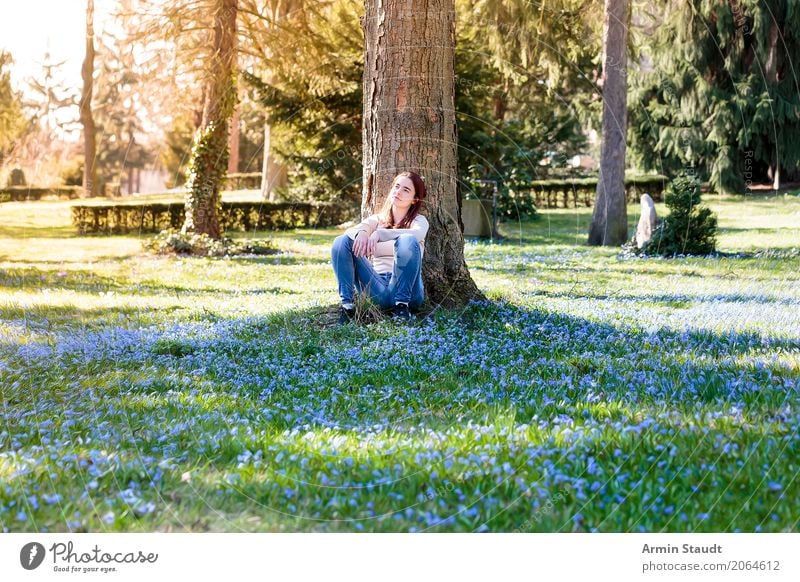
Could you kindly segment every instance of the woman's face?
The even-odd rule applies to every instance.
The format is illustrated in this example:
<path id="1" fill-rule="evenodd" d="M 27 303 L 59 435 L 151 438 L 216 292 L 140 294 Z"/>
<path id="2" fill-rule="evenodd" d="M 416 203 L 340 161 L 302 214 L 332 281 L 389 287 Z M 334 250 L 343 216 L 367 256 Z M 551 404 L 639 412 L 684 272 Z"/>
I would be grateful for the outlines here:
<path id="1" fill-rule="evenodd" d="M 398 176 L 395 179 L 390 192 L 390 196 L 394 207 L 400 209 L 407 209 L 416 201 L 414 184 L 411 179 L 405 176 Z"/>

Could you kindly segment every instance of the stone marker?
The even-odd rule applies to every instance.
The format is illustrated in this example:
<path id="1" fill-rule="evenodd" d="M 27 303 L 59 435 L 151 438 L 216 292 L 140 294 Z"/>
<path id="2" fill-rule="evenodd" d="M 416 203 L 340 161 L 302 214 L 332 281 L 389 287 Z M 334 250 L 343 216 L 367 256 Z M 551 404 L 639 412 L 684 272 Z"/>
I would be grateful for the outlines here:
<path id="1" fill-rule="evenodd" d="M 654 203 L 652 199 L 648 194 L 641 195 L 641 214 L 639 222 L 637 226 L 636 235 L 636 240 L 637 248 L 641 248 L 651 239 L 653 231 L 655 228 L 657 216 Z"/>
<path id="2" fill-rule="evenodd" d="M 492 237 L 492 200 L 480 200 L 470 199 L 462 201 L 462 221 L 464 225 L 464 236 L 473 237 L 483 237 L 487 238 Z"/>

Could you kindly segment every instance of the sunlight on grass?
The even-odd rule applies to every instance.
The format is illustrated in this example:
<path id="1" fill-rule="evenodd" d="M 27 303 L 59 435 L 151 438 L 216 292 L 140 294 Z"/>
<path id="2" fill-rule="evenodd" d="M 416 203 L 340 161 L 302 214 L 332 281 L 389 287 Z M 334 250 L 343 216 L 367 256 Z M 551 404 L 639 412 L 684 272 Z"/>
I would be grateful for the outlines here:
<path id="1" fill-rule="evenodd" d="M 142 251 L 139 237 L 77 237 L 69 224 L 69 202 L 3 203 L 7 218 L 0 232 L 0 392 L 4 406 L 0 437 L 0 526 L 9 531 L 791 531 L 800 516 L 791 500 L 800 495 L 800 412 L 800 255 L 783 252 L 798 246 L 800 198 L 708 197 L 704 199 L 721 217 L 720 256 L 671 259 L 623 259 L 617 249 L 584 246 L 591 208 L 547 210 L 533 222 L 502 225 L 505 241 L 467 241 L 465 253 L 472 277 L 493 301 L 435 314 L 407 328 L 385 320 L 365 326 L 334 327 L 335 282 L 329 262 L 334 229 L 232 235 L 272 239 L 281 255 L 214 259 L 153 256 Z M 638 219 L 638 208 L 628 207 L 631 227 Z M 766 246 L 782 252 L 753 254 Z"/>

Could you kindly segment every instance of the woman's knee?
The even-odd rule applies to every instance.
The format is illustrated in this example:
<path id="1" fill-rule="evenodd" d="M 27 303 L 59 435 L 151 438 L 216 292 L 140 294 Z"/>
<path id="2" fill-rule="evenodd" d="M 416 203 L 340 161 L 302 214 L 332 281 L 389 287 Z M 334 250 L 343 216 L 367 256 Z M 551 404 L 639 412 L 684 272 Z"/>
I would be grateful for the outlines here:
<path id="1" fill-rule="evenodd" d="M 398 256 L 403 255 L 410 257 L 418 253 L 420 248 L 417 240 L 415 236 L 408 234 L 399 235 L 395 242 L 395 248 Z"/>
<path id="2" fill-rule="evenodd" d="M 334 239 L 332 247 L 333 251 L 342 250 L 352 248 L 352 240 L 347 234 L 342 234 Z"/>

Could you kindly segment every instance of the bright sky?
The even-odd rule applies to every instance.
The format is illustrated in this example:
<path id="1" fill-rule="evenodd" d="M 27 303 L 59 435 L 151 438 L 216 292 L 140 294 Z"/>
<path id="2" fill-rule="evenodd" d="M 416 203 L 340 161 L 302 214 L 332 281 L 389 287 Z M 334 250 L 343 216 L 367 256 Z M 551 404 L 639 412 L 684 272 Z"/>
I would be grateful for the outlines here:
<path id="1" fill-rule="evenodd" d="M 49 49 L 53 62 L 67 61 L 62 69 L 62 75 L 67 85 L 79 89 L 81 85 L 80 71 L 84 53 L 86 0 L 3 0 L 3 15 L 0 19 L 0 47 L 10 52 L 15 62 L 12 72 L 12 79 L 17 89 L 23 90 L 25 79 L 40 74 L 45 52 Z M 95 32 L 100 33 L 104 26 L 110 26 L 109 14 L 116 6 L 115 0 L 95 0 Z"/>

